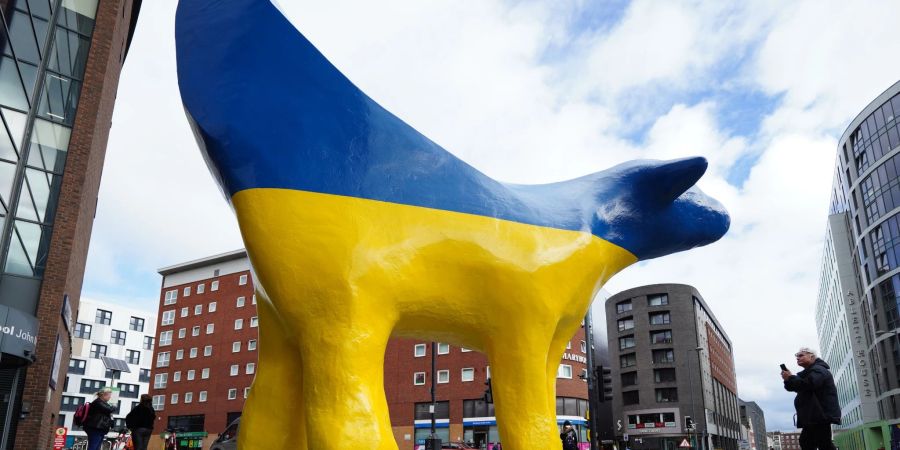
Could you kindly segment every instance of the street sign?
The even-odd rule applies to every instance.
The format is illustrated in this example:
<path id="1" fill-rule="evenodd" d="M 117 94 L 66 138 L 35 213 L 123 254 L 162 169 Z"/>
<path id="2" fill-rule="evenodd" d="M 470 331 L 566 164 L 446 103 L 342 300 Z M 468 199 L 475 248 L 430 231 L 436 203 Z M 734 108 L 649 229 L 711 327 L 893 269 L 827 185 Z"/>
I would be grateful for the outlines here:
<path id="1" fill-rule="evenodd" d="M 63 450 L 66 446 L 67 428 L 63 427 L 59 427 L 55 429 L 53 447 L 54 450 Z"/>
<path id="2" fill-rule="evenodd" d="M 687 439 L 685 437 L 679 445 L 679 448 L 690 448 L 691 446 Z"/>
<path id="3" fill-rule="evenodd" d="M 626 432 L 623 436 L 623 441 L 628 442 L 629 440 L 629 436 Z"/>

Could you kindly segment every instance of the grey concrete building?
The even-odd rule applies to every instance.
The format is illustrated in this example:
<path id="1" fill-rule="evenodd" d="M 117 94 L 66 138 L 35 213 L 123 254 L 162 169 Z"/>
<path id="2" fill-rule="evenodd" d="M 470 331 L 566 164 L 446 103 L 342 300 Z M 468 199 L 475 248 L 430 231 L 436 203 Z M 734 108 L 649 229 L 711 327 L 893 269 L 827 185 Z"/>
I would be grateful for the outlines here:
<path id="1" fill-rule="evenodd" d="M 764 450 L 768 449 L 765 419 L 764 411 L 754 402 L 747 402 L 739 399 L 741 423 L 745 425 L 750 433 L 747 440 L 746 447 L 752 450 Z"/>
<path id="2" fill-rule="evenodd" d="M 634 288 L 614 295 L 605 302 L 613 387 L 613 416 L 617 426 L 617 439 L 636 443 L 620 445 L 620 449 L 632 445 L 641 448 L 676 449 L 683 440 L 698 440 L 695 448 L 737 450 L 741 438 L 740 417 L 731 341 L 697 290 L 691 286 L 678 284 L 659 284 Z M 688 416 L 694 424 L 693 431 L 688 428 Z"/>

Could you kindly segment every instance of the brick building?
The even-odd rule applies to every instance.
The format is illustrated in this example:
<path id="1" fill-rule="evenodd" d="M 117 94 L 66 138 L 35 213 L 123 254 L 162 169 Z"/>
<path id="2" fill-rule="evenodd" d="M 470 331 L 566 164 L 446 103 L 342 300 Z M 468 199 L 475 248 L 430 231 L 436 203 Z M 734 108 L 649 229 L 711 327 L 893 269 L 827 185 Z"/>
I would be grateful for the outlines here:
<path id="1" fill-rule="evenodd" d="M 4 51 L 0 63 L 0 207 L 0 327 L 18 332 L 0 342 L 0 448 L 48 449 L 62 399 L 62 382 L 71 352 L 72 312 L 78 310 L 84 268 L 119 77 L 140 7 L 141 0 L 0 0 L 0 37 Z"/>

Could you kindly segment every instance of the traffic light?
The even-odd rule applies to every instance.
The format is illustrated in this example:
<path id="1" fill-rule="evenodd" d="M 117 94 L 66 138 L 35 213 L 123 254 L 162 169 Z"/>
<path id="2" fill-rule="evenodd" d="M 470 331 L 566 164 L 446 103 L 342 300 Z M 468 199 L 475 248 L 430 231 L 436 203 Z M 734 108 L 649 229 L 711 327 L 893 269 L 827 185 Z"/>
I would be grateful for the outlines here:
<path id="1" fill-rule="evenodd" d="M 493 403 L 492 391 L 491 378 L 488 378 L 485 384 L 487 388 L 484 393 L 484 397 L 483 398 L 486 403 Z"/>
<path id="2" fill-rule="evenodd" d="M 594 372 L 595 378 L 597 381 L 597 389 L 599 402 L 610 401 L 612 400 L 612 388 L 611 369 L 600 366 L 596 366 Z"/>
<path id="3" fill-rule="evenodd" d="M 695 428 L 695 424 L 693 420 L 690 416 L 685 416 L 684 419 L 685 429 L 688 430 L 694 430 Z"/>

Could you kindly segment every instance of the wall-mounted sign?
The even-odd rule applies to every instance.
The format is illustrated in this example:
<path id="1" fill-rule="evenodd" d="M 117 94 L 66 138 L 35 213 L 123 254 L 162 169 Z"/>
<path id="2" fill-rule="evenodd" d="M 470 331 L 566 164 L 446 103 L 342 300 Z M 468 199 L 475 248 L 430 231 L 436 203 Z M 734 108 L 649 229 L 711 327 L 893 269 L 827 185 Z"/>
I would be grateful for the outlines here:
<path id="1" fill-rule="evenodd" d="M 38 330 L 38 321 L 36 317 L 13 308 L 2 305 L 0 305 L 0 352 L 13 355 L 30 361 L 35 353 Z"/>
<path id="2" fill-rule="evenodd" d="M 72 312 L 68 294 L 64 294 L 63 302 L 61 311 L 61 315 L 66 329 L 71 335 L 72 329 Z"/>
<path id="3" fill-rule="evenodd" d="M 51 372 L 51 377 L 49 383 L 51 389 L 55 390 L 57 386 L 59 372 L 63 350 L 61 342 L 59 335 L 57 335 L 56 345 Z"/>

